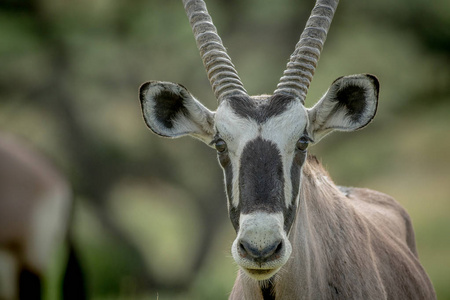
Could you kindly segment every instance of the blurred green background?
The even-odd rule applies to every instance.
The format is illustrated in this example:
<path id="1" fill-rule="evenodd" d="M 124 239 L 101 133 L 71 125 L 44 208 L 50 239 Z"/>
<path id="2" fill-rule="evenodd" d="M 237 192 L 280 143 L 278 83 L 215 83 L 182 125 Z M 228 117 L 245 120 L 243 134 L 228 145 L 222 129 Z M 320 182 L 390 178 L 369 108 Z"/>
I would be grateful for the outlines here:
<path id="1" fill-rule="evenodd" d="M 139 84 L 151 79 L 182 83 L 211 110 L 217 107 L 180 0 L 89 0 L 67 1 L 45 0 L 3 0 L 0 4 L 0 130 L 20 135 L 52 158 L 72 182 L 76 200 L 74 227 L 77 246 L 81 254 L 91 299 L 226 299 L 231 289 L 237 269 L 229 250 L 235 234 L 228 219 L 221 172 L 213 150 L 190 138 L 171 140 L 158 138 L 147 129 L 142 119 L 137 94 Z M 312 106 L 337 76 L 359 73 L 374 73 L 381 82 L 380 102 L 377 117 L 365 130 L 350 134 L 335 133 L 310 150 L 322 160 L 335 182 L 341 185 L 368 187 L 394 196 L 410 213 L 415 229 L 420 258 L 435 286 L 439 299 L 450 299 L 450 1 L 428 0 L 367 1 L 341 0 L 307 98 L 307 106 Z M 272 93 L 314 4 L 314 0 L 207 0 L 208 9 L 249 93 L 253 94 Z M 46 299 L 57 299 L 62 255 L 57 255 L 48 273 Z"/>

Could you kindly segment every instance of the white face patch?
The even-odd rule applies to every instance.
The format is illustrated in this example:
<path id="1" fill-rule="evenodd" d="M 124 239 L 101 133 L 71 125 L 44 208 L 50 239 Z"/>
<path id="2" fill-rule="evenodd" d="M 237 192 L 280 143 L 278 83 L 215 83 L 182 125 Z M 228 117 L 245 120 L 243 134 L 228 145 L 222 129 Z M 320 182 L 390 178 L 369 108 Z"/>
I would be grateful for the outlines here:
<path id="1" fill-rule="evenodd" d="M 238 176 L 240 168 L 240 158 L 246 144 L 250 141 L 256 138 L 259 134 L 259 127 L 256 121 L 242 117 L 233 112 L 233 110 L 226 100 L 219 107 L 216 113 L 215 118 L 216 129 L 222 139 L 227 143 L 228 149 L 228 153 L 232 166 L 233 173 L 232 192 L 232 206 L 237 207 L 239 203 L 239 176 Z"/>
<path id="2" fill-rule="evenodd" d="M 234 112 L 233 109 L 227 101 L 223 101 L 216 112 L 215 119 L 216 129 L 221 138 L 227 143 L 228 153 L 232 167 L 233 172 L 232 193 L 232 206 L 237 207 L 239 203 L 239 175 L 241 160 L 241 155 L 246 145 L 251 141 L 259 137 L 276 145 L 280 153 L 282 160 L 285 184 L 284 188 L 285 204 L 287 208 L 291 205 L 292 197 L 291 165 L 292 165 L 295 153 L 295 146 L 297 141 L 304 133 L 307 126 L 308 119 L 307 112 L 303 105 L 298 101 L 294 101 L 288 105 L 286 110 L 270 118 L 262 124 L 253 119 L 241 116 Z"/>
<path id="3" fill-rule="evenodd" d="M 281 153 L 285 182 L 284 190 L 285 202 L 286 207 L 289 207 L 292 203 L 292 191 L 291 168 L 295 154 L 295 145 L 299 138 L 304 134 L 308 121 L 307 112 L 303 105 L 299 102 L 293 102 L 287 111 L 281 114 L 271 118 L 269 121 L 262 125 L 262 138 L 271 141 L 277 145 Z"/>

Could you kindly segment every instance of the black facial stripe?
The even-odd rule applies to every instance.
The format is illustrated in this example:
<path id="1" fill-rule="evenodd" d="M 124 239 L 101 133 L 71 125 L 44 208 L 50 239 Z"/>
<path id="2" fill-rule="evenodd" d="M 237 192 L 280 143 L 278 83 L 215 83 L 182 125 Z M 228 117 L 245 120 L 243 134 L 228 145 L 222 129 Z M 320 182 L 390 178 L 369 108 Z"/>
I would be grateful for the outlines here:
<path id="1" fill-rule="evenodd" d="M 242 117 L 252 119 L 261 124 L 265 122 L 272 117 L 280 114 L 287 110 L 290 103 L 296 100 L 289 96 L 281 94 L 282 95 L 275 95 L 266 100 L 257 100 L 253 99 L 248 96 L 242 95 L 234 96 L 227 99 L 230 105 L 236 114 Z"/>
<path id="2" fill-rule="evenodd" d="M 298 151 L 295 156 L 291 168 L 291 178 L 292 194 L 291 205 L 287 208 L 285 208 L 284 215 L 284 228 L 287 233 L 290 230 L 296 215 L 297 208 L 296 199 L 298 195 L 300 186 L 301 174 L 301 169 L 303 165 L 306 158 L 306 153 L 301 153 L 303 152 Z"/>
<path id="3" fill-rule="evenodd" d="M 229 216 L 233 226 L 237 233 L 239 229 L 239 214 L 240 216 L 239 204 L 237 208 L 233 206 L 232 201 L 233 203 L 233 196 L 232 192 L 233 182 L 233 172 L 231 163 L 229 157 L 227 153 L 219 153 L 218 157 L 221 165 L 224 171 L 225 179 L 225 185 L 227 194 L 229 210 Z"/>
<path id="4" fill-rule="evenodd" d="M 239 230 L 239 225 L 240 211 L 239 204 L 237 208 L 232 206 L 230 202 L 229 214 L 229 217 L 234 228 L 236 232 L 236 234 Z"/>
<path id="5" fill-rule="evenodd" d="M 283 167 L 280 153 L 275 144 L 259 137 L 254 140 L 249 142 L 244 149 L 240 160 L 239 181 L 239 187 L 240 195 L 239 204 L 241 212 L 247 214 L 254 211 L 263 211 L 271 213 L 278 212 L 282 212 L 285 206 L 284 193 L 284 188 Z"/>

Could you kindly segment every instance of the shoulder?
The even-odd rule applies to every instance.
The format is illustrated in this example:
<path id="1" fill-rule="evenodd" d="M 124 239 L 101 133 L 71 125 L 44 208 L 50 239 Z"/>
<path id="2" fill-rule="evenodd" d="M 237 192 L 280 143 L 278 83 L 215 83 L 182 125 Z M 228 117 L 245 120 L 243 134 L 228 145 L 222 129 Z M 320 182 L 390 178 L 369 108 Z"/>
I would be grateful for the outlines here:
<path id="1" fill-rule="evenodd" d="M 414 233 L 410 216 L 403 206 L 392 197 L 386 194 L 366 188 L 342 187 L 338 187 L 346 196 L 354 207 L 359 212 L 379 229 L 385 232 L 389 232 L 406 243 L 412 252 L 417 256 Z"/>

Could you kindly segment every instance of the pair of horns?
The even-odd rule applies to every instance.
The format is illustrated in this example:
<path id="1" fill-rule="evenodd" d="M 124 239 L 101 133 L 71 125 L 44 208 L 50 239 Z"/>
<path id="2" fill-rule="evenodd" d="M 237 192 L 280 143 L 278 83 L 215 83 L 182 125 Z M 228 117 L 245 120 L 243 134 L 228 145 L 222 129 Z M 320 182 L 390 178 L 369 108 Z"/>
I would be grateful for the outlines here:
<path id="1" fill-rule="evenodd" d="M 286 94 L 297 98 L 304 103 L 308 89 L 314 74 L 333 16 L 338 4 L 338 0 L 317 0 L 299 40 L 276 89 L 274 94 Z M 203 0 L 182 0 L 192 28 L 199 51 L 215 96 L 220 103 L 227 95 L 238 94 L 247 94 L 232 62 L 226 51 L 209 14 Z"/>

